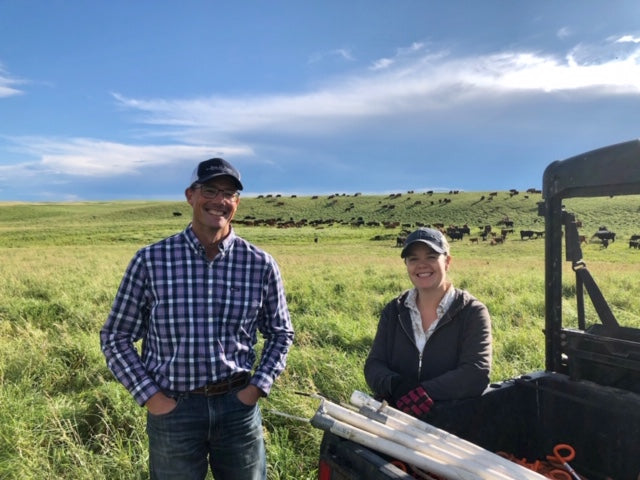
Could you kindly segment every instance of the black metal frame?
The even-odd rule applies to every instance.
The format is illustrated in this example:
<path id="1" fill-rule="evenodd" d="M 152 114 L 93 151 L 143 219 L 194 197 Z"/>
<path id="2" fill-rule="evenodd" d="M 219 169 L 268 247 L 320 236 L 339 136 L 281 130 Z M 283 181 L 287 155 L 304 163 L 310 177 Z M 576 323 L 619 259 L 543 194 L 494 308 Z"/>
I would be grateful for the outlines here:
<path id="1" fill-rule="evenodd" d="M 546 369 L 550 371 L 562 372 L 565 368 L 562 358 L 562 246 L 564 215 L 562 201 L 567 198 L 640 194 L 640 140 L 633 140 L 594 150 L 563 160 L 553 162 L 545 170 L 543 176 L 543 201 L 539 206 L 539 214 L 545 217 L 545 291 Z"/>

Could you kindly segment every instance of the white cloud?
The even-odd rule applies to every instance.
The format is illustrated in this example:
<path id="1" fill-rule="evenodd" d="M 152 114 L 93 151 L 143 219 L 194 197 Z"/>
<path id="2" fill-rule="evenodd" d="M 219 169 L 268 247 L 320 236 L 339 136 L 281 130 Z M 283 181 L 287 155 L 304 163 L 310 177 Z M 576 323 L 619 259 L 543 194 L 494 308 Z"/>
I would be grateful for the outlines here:
<path id="1" fill-rule="evenodd" d="M 16 79 L 12 77 L 6 72 L 0 63 L 0 98 L 13 96 L 22 94 L 23 92 L 14 86 L 24 83 L 23 81 Z"/>
<path id="2" fill-rule="evenodd" d="M 115 93 L 114 97 L 121 106 L 141 114 L 143 123 L 173 128 L 162 141 L 149 145 L 130 145 L 87 138 L 62 139 L 23 137 L 10 139 L 23 154 L 40 160 L 12 167 L 0 167 L 0 178 L 36 178 L 46 174 L 58 179 L 64 176 L 105 177 L 136 174 L 146 167 L 177 165 L 189 158 L 196 160 L 214 155 L 227 156 L 253 156 L 252 148 L 236 138 L 252 132 L 286 134 L 320 135 L 377 118 L 419 114 L 427 116 L 461 105 L 472 107 L 514 94 L 544 95 L 548 92 L 567 91 L 597 95 L 640 95 L 640 47 L 613 54 L 607 49 L 576 48 L 563 58 L 530 52 L 504 52 L 475 57 L 455 58 L 447 52 L 424 53 L 424 45 L 416 43 L 406 49 L 398 49 L 394 58 L 386 60 L 386 67 L 334 79 L 320 88 L 302 94 L 195 98 L 191 99 L 147 99 L 131 98 Z"/>
<path id="3" fill-rule="evenodd" d="M 625 35 L 616 40 L 616 43 L 640 43 L 640 37 L 629 35 Z"/>
<path id="4" fill-rule="evenodd" d="M 232 157 L 240 155 L 247 156 L 253 153 L 249 147 L 228 145 L 209 146 L 205 145 L 129 145 L 84 138 L 64 139 L 53 139 L 38 137 L 21 137 L 11 139 L 22 153 L 41 158 L 37 161 L 10 166 L 0 167 L 0 178 L 10 178 L 18 173 L 21 178 L 41 177 L 42 175 L 88 177 L 116 177 L 124 174 L 129 175 L 138 173 L 144 168 L 166 165 L 179 165 L 187 159 L 197 160 L 210 156 L 221 156 Z"/>
<path id="5" fill-rule="evenodd" d="M 421 50 L 424 48 L 425 44 L 421 42 L 414 42 L 408 47 L 402 47 L 397 50 L 398 55 L 405 55 L 413 53 Z"/>
<path id="6" fill-rule="evenodd" d="M 601 63 L 581 63 L 570 53 L 563 63 L 555 58 L 545 57 L 529 53 L 497 55 L 486 59 L 485 67 L 476 77 L 476 84 L 505 91 L 527 90 L 532 91 L 575 91 L 580 89 L 604 92 L 610 94 L 619 93 L 640 94 L 640 64 L 638 64 L 638 52 L 626 58 L 609 60 Z M 496 74 L 486 75 L 492 71 Z"/>
<path id="7" fill-rule="evenodd" d="M 321 52 L 313 54 L 309 57 L 308 63 L 310 64 L 319 62 L 324 59 L 330 57 L 337 57 L 349 61 L 353 61 L 354 59 L 350 50 L 343 48 L 339 48 L 341 49 L 336 49 L 325 52 Z"/>
<path id="8" fill-rule="evenodd" d="M 377 60 L 373 62 L 373 64 L 371 68 L 373 70 L 381 70 L 389 68 L 394 62 L 394 60 L 387 58 L 383 58 Z"/>
<path id="9" fill-rule="evenodd" d="M 408 56 L 416 53 L 423 49 L 425 43 L 418 42 L 414 42 L 408 47 L 401 47 L 397 49 L 394 58 L 383 58 L 376 60 L 372 63 L 371 70 L 382 70 L 386 69 L 390 67 L 395 63 L 397 58 Z"/>
<path id="10" fill-rule="evenodd" d="M 489 55 L 454 59 L 446 52 L 419 54 L 423 45 L 416 44 L 393 59 L 382 59 L 375 70 L 334 80 L 321 88 L 301 94 L 242 97 L 213 97 L 182 100 L 150 99 L 135 99 L 116 94 L 115 98 L 124 106 L 145 114 L 144 122 L 155 125 L 179 126 L 189 131 L 197 130 L 231 138 L 238 133 L 268 130 L 319 134 L 374 117 L 421 113 L 425 114 L 463 102 L 489 102 L 494 94 L 504 96 L 514 93 L 544 94 L 555 91 L 579 91 L 589 95 L 640 94 L 640 47 L 622 54 L 609 52 L 609 58 L 603 60 L 605 49 L 590 51 L 583 45 L 563 58 L 528 52 L 505 52 Z"/>

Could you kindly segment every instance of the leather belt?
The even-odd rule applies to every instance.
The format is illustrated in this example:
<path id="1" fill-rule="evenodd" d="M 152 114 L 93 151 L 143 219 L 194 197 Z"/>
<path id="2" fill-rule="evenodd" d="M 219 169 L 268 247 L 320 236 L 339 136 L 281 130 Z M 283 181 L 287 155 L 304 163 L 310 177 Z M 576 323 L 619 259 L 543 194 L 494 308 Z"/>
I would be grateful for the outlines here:
<path id="1" fill-rule="evenodd" d="M 226 394 L 232 390 L 237 388 L 246 386 L 248 384 L 250 377 L 247 372 L 235 375 L 219 382 L 208 384 L 202 387 L 200 387 L 189 392 L 191 394 L 199 394 L 207 396 L 214 396 Z"/>

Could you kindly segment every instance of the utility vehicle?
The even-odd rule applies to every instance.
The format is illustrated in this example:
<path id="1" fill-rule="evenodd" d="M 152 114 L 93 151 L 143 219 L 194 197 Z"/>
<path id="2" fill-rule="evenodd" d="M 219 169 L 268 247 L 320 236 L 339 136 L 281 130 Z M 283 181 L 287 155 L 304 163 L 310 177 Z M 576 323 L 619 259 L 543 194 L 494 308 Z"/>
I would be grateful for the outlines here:
<path id="1" fill-rule="evenodd" d="M 592 480 L 640 480 L 640 329 L 619 324 L 583 258 L 575 215 L 564 208 L 565 199 L 580 197 L 603 197 L 640 194 L 640 140 L 635 140 L 605 147 L 549 164 L 543 175 L 543 191 L 538 213 L 545 221 L 545 369 L 493 384 L 478 398 L 455 402 L 450 406 L 451 412 L 437 427 L 492 452 L 509 452 L 515 457 L 529 460 L 545 459 L 557 444 L 570 444 L 576 451 L 570 465 L 582 478 Z M 416 478 L 394 466 L 390 456 L 341 437 L 325 429 L 320 450 L 318 478 L 324 480 Z M 578 327 L 563 325 L 562 299 L 573 294 L 571 289 L 563 288 L 562 274 L 565 261 L 570 262 L 575 283 L 576 310 L 570 323 Z M 593 308 L 585 308 L 585 298 L 592 300 Z M 629 200 L 639 202 L 636 196 Z"/>

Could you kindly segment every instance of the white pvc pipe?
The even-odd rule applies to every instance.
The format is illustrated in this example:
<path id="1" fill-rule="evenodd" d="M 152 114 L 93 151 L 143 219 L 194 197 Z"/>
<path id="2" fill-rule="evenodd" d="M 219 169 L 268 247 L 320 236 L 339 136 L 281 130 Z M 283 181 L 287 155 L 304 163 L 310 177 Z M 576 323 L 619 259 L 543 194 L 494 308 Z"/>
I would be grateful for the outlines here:
<path id="1" fill-rule="evenodd" d="M 419 440 L 423 440 L 431 446 L 436 445 L 446 445 L 447 451 L 466 457 L 474 457 L 478 463 L 482 464 L 489 468 L 494 468 L 498 465 L 511 472 L 515 471 L 521 476 L 516 478 L 525 478 L 540 479 L 540 475 L 513 462 L 489 451 L 473 443 L 417 419 L 398 410 L 378 402 L 362 392 L 355 391 L 351 398 L 352 403 L 360 408 L 360 413 L 378 422 L 384 423 L 394 430 L 399 430 Z"/>
<path id="2" fill-rule="evenodd" d="M 489 471 L 501 471 L 510 478 L 539 479 L 539 475 L 511 461 L 489 451 L 479 448 L 476 444 L 470 444 L 477 448 L 471 448 L 457 441 L 465 442 L 454 434 L 436 435 L 424 432 L 367 408 L 361 409 L 361 413 L 377 421 L 381 421 L 393 430 L 400 430 L 412 439 L 414 447 L 427 453 L 433 450 L 440 451 L 442 450 L 458 458 L 470 460 L 480 469 L 485 469 Z"/>
<path id="3" fill-rule="evenodd" d="M 324 412 L 333 418 L 337 420 L 398 444 L 427 455 L 431 458 L 439 462 L 446 464 L 457 463 L 460 459 L 455 457 L 447 452 L 436 449 L 430 452 L 425 452 L 420 448 L 415 448 L 419 445 L 409 445 L 413 442 L 420 442 L 416 439 L 414 439 L 399 430 L 393 430 L 387 426 L 381 424 L 370 420 L 369 418 L 358 413 L 344 408 L 332 403 L 328 402 L 323 405 Z"/>
<path id="4" fill-rule="evenodd" d="M 455 467 L 450 466 L 407 448 L 394 442 L 365 431 L 359 429 L 353 426 L 337 420 L 325 414 L 318 411 L 311 421 L 313 425 L 328 431 L 346 439 L 351 440 L 366 447 L 383 452 L 390 455 L 399 460 L 403 461 L 449 480 L 483 480 L 479 476 L 471 472 L 462 471 Z"/>
<path id="5" fill-rule="evenodd" d="M 455 444 L 471 452 L 481 452 L 486 450 L 473 443 L 460 438 L 446 431 L 440 429 L 418 419 L 399 410 L 377 401 L 365 393 L 358 391 L 354 391 L 349 402 L 358 407 L 367 407 L 379 413 L 385 414 L 393 425 L 406 425 L 420 433 L 425 434 L 434 435 L 442 441 Z"/>
<path id="6" fill-rule="evenodd" d="M 482 458 L 481 463 L 489 462 L 489 465 L 501 465 L 509 471 L 516 467 L 519 475 L 513 478 L 520 479 L 530 479 L 534 480 L 546 478 L 537 473 L 489 451 L 477 445 L 431 425 L 392 407 L 377 401 L 365 393 L 358 391 L 354 391 L 351 397 L 352 404 L 359 407 L 367 407 L 377 412 L 378 415 L 371 416 L 378 421 L 386 421 L 392 428 L 406 431 L 417 438 L 431 437 L 447 445 L 455 448 L 459 451 Z"/>
<path id="7" fill-rule="evenodd" d="M 430 436 L 455 447 L 465 452 L 478 454 L 491 453 L 474 443 L 465 440 L 451 433 L 433 426 L 401 411 L 377 401 L 368 395 L 362 392 L 354 391 L 351 397 L 351 403 L 356 406 L 361 407 L 366 407 L 375 411 L 379 414 L 387 417 L 385 421 L 392 427 L 409 431 L 413 435 L 417 437 Z M 491 454 L 505 462 L 514 463 L 497 455 Z"/>
<path id="8" fill-rule="evenodd" d="M 475 444 L 471 447 L 461 442 L 465 441 L 445 431 L 437 432 L 432 429 L 427 431 L 417 428 L 410 424 L 405 423 L 381 410 L 374 410 L 365 406 L 361 406 L 358 411 L 363 415 L 387 426 L 391 428 L 400 430 L 414 437 L 427 439 L 436 442 L 441 442 L 446 443 L 449 447 L 458 451 L 463 454 L 470 455 L 479 453 L 480 451 Z"/>
<path id="9" fill-rule="evenodd" d="M 366 416 L 329 402 L 325 402 L 321 407 L 332 417 L 344 423 L 351 425 L 420 453 L 432 459 L 465 471 L 471 472 L 483 480 L 502 480 L 525 479 L 538 480 L 544 478 L 534 472 L 479 447 L 477 451 L 471 452 L 460 449 L 445 440 L 418 434 L 413 436 L 405 429 L 397 428 L 377 422 Z"/>

